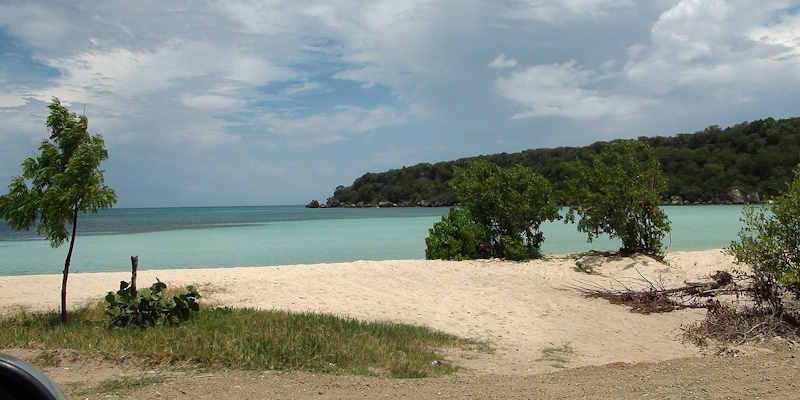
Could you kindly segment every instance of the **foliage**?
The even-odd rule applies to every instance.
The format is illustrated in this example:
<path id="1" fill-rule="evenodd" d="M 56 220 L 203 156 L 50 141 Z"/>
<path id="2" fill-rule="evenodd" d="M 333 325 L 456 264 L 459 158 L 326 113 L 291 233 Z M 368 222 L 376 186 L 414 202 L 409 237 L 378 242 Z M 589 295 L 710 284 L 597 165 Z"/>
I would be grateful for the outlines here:
<path id="1" fill-rule="evenodd" d="M 175 325 L 188 320 L 195 313 L 199 311 L 199 305 L 197 301 L 201 296 L 193 286 L 187 286 L 184 292 L 171 296 L 166 291 L 167 285 L 158 280 L 148 289 L 137 290 L 134 294 L 128 282 L 121 281 L 119 290 L 115 293 L 109 291 L 105 298 L 106 304 L 106 314 L 109 320 L 109 325 L 113 327 L 120 327 L 135 326 L 140 328 L 153 327 L 157 325 Z"/>
<path id="2" fill-rule="evenodd" d="M 201 307 L 199 312 L 186 322 L 176 326 L 160 325 L 146 329 L 109 329 L 104 319 L 104 306 L 98 305 L 74 311 L 71 320 L 61 325 L 55 314 L 16 314 L 0 319 L 0 348 L 71 349 L 89 357 L 99 355 L 116 359 L 132 358 L 154 363 L 191 363 L 202 368 L 227 368 L 249 370 L 299 370 L 319 372 L 404 377 L 438 376 L 454 372 L 456 368 L 445 361 L 438 349 L 475 350 L 479 344 L 427 328 L 386 322 L 366 322 L 325 314 L 246 309 L 212 308 Z"/>
<path id="3" fill-rule="evenodd" d="M 546 179 L 527 168 L 519 165 L 508 168 L 503 168 L 484 160 L 478 160 L 463 168 L 457 169 L 455 176 L 451 183 L 463 207 L 468 211 L 474 222 L 483 227 L 489 234 L 489 248 L 491 256 L 520 260 L 539 257 L 541 244 L 544 238 L 539 226 L 545 221 L 553 221 L 560 218 L 550 184 Z"/>
<path id="4" fill-rule="evenodd" d="M 776 312 L 782 311 L 782 291 L 787 290 L 800 298 L 800 166 L 798 166 L 793 179 L 786 192 L 775 199 L 773 204 L 765 208 L 745 207 L 742 219 L 743 227 L 739 234 L 738 240 L 733 242 L 728 250 L 735 258 L 737 262 L 751 266 L 755 285 L 757 286 L 756 299 L 758 303 L 766 305 Z"/>
<path id="5" fill-rule="evenodd" d="M 514 261 L 525 261 L 534 258 L 539 258 L 541 255 L 539 245 L 534 246 L 528 244 L 516 237 L 505 235 L 501 235 L 495 246 L 497 256 Z"/>
<path id="6" fill-rule="evenodd" d="M 729 200 L 728 193 L 735 186 L 748 195 L 758 193 L 761 199 L 774 197 L 784 189 L 784 183 L 791 175 L 792 168 L 800 162 L 800 118 L 776 120 L 769 118 L 720 129 L 717 125 L 695 133 L 663 137 L 639 138 L 649 144 L 664 169 L 668 183 L 662 199 L 678 196 L 688 202 L 724 202 Z M 518 164 L 529 167 L 553 182 L 555 191 L 562 196 L 566 188 L 563 183 L 570 174 L 569 163 L 575 161 L 586 164 L 609 143 L 598 142 L 584 147 L 564 147 L 549 149 L 533 149 L 515 153 L 501 153 L 432 164 L 424 163 L 378 173 L 367 173 L 355 180 L 351 186 L 338 186 L 331 199 L 340 204 L 375 204 L 384 200 L 407 205 L 425 204 L 429 205 L 448 206 L 457 204 L 457 196 L 448 183 L 454 176 L 455 169 L 475 160 L 486 160 L 504 167 Z"/>
<path id="7" fill-rule="evenodd" d="M 463 260 L 484 258 L 488 257 L 489 233 L 484 227 L 472 221 L 471 215 L 467 210 L 459 208 L 452 208 L 448 215 L 443 216 L 441 221 L 436 223 L 429 231 L 429 235 L 426 239 L 426 259 L 432 259 Z"/>
<path id="8" fill-rule="evenodd" d="M 39 147 L 40 153 L 36 158 L 28 158 L 23 161 L 23 175 L 12 178 L 7 195 L 0 197 L 0 217 L 7 220 L 10 227 L 19 230 L 27 230 L 38 222 L 36 230 L 38 234 L 46 236 L 52 247 L 58 247 L 69 238 L 68 228 L 77 212 L 95 212 L 99 209 L 111 207 L 116 200 L 115 191 L 104 184 L 103 173 L 99 164 L 109 157 L 101 135 L 88 135 L 88 119 L 70 112 L 55 98 L 49 106 L 50 112 L 46 125 L 50 130 L 49 139 L 42 141 Z"/>
<path id="9" fill-rule="evenodd" d="M 575 222 L 576 215 L 580 217 L 577 230 L 587 233 L 589 242 L 603 233 L 622 240 L 622 251 L 625 255 L 639 252 L 647 254 L 660 254 L 663 250 L 662 240 L 670 228 L 668 217 L 660 208 L 660 194 L 666 185 L 659 162 L 650 148 L 646 143 L 635 140 L 621 140 L 610 143 L 598 154 L 593 157 L 590 165 L 576 165 L 574 174 L 568 181 L 569 210 L 566 218 L 566 222 Z"/>
<path id="10" fill-rule="evenodd" d="M 88 119 L 71 112 L 57 100 L 53 99 L 46 125 L 50 131 L 50 137 L 40 143 L 38 157 L 25 159 L 22 164 L 22 175 L 11 179 L 8 195 L 0 196 L 0 218 L 5 219 L 13 230 L 27 230 L 36 224 L 37 234 L 46 236 L 53 248 L 58 247 L 69 239 L 70 243 L 64 266 L 61 299 L 61 310 L 62 320 L 66 320 L 66 285 L 75 239 L 79 212 L 95 212 L 99 209 L 111 207 L 116 201 L 115 191 L 104 184 L 103 171 L 99 165 L 109 157 L 102 136 L 88 134 Z M 68 228 L 72 230 L 70 238 Z"/>

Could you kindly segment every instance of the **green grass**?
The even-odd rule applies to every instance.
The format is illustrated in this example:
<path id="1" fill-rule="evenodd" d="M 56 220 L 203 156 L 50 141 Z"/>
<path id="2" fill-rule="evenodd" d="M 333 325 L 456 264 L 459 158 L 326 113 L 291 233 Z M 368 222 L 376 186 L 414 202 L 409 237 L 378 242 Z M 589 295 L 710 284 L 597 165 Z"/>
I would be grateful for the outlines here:
<path id="1" fill-rule="evenodd" d="M 73 395 L 80 396 L 85 396 L 91 394 L 122 396 L 131 393 L 140 388 L 148 386 L 163 383 L 166 379 L 162 376 L 154 375 L 152 376 L 124 377 L 104 381 L 99 385 L 95 387 L 75 391 Z"/>
<path id="2" fill-rule="evenodd" d="M 566 364 L 570 361 L 570 357 L 575 353 L 570 343 L 565 343 L 557 347 L 550 347 L 542 349 L 542 357 L 536 361 L 544 361 L 550 363 L 551 366 L 558 368 L 565 368 Z"/>
<path id="3" fill-rule="evenodd" d="M 199 367 L 262 370 L 299 370 L 370 375 L 379 374 L 403 378 L 436 376 L 453 372 L 455 367 L 444 362 L 438 365 L 432 361 L 443 359 L 436 354 L 436 348 L 476 349 L 476 343 L 426 328 L 401 324 L 365 322 L 322 314 L 203 307 L 193 319 L 179 326 L 160 326 L 148 328 L 108 328 L 100 305 L 73 311 L 67 324 L 60 324 L 56 313 L 38 314 L 22 313 L 0 320 L 0 348 L 22 347 L 47 350 L 69 349 L 88 354 L 97 354 L 118 358 L 124 355 L 159 363 L 189 362 Z"/>

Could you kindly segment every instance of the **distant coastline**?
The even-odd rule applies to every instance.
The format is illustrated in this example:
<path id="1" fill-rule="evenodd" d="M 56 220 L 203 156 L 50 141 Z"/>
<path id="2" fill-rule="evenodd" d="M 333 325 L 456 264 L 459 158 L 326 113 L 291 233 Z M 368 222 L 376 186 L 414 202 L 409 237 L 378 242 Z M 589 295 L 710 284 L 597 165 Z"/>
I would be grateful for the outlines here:
<path id="1" fill-rule="evenodd" d="M 714 205 L 763 203 L 784 191 L 795 167 L 800 161 L 800 118 L 776 119 L 768 118 L 734 125 L 723 129 L 715 125 L 694 133 L 639 138 L 652 148 L 661 165 L 667 184 L 662 200 L 664 205 Z M 311 208 L 430 207 L 447 207 L 456 205 L 458 200 L 449 185 L 456 169 L 476 160 L 486 160 L 503 167 L 519 164 L 528 167 L 548 180 L 563 205 L 567 203 L 565 183 L 576 165 L 588 163 L 608 142 L 597 142 L 586 146 L 531 149 L 513 153 L 488 154 L 448 161 L 418 164 L 381 172 L 368 172 L 356 179 L 349 186 L 339 185 L 327 200 L 314 200 L 306 205 Z"/>
<path id="2" fill-rule="evenodd" d="M 414 203 L 406 202 L 395 203 L 387 201 L 383 201 L 375 203 L 366 203 L 360 202 L 355 204 L 349 203 L 334 203 L 328 202 L 322 203 L 317 200 L 313 200 L 305 205 L 306 208 L 318 208 L 322 209 L 329 208 L 425 208 L 448 207 L 457 207 L 459 203 L 444 203 L 423 200 Z M 662 206 L 699 206 L 708 205 L 712 206 L 727 205 L 758 205 L 771 203 L 771 200 L 766 200 L 756 199 L 759 201 L 754 201 L 738 199 L 719 200 L 717 201 L 693 202 L 685 201 L 679 198 L 672 198 L 667 201 L 662 202 Z"/>

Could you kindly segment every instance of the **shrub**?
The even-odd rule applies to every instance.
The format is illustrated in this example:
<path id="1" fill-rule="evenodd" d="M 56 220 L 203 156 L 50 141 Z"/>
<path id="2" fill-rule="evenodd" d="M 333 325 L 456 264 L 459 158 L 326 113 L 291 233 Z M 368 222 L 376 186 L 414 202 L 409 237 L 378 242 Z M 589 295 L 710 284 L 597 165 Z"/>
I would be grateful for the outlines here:
<path id="1" fill-rule="evenodd" d="M 501 252 L 498 252 L 498 256 L 509 260 L 518 261 L 525 261 L 532 258 L 537 258 L 541 255 L 538 247 L 529 246 L 518 237 L 512 237 L 504 235 L 499 238 L 499 246 L 497 246 Z"/>
<path id="2" fill-rule="evenodd" d="M 591 165 L 577 165 L 568 183 L 567 198 L 569 205 L 566 222 L 571 223 L 579 216 L 578 230 L 587 234 L 590 241 L 602 234 L 607 234 L 612 238 L 619 238 L 622 242 L 621 252 L 625 254 L 640 253 L 658 255 L 663 253 L 663 238 L 670 229 L 670 224 L 667 216 L 659 206 L 666 182 L 655 154 L 646 143 L 634 140 L 621 140 L 608 143 L 600 153 L 592 157 Z"/>
<path id="3" fill-rule="evenodd" d="M 426 259 L 437 259 L 458 260 L 484 258 L 488 256 L 489 235 L 486 229 L 472 221 L 469 212 L 463 209 L 454 208 L 449 210 L 449 215 L 443 216 L 441 221 L 436 223 L 429 231 L 429 235 L 426 239 Z"/>
<path id="4" fill-rule="evenodd" d="M 539 257 L 541 245 L 544 239 L 539 227 L 543 222 L 556 220 L 560 218 L 550 183 L 543 177 L 535 173 L 531 169 L 518 165 L 508 168 L 502 168 L 485 160 L 479 160 L 457 170 L 451 184 L 458 196 L 460 203 L 469 213 L 473 221 L 484 228 L 489 233 L 489 250 L 491 256 L 519 260 Z"/>
<path id="5" fill-rule="evenodd" d="M 795 171 L 794 178 L 786 192 L 775 199 L 770 206 L 756 208 L 752 206 L 745 207 L 742 218 L 743 226 L 737 241 L 732 242 L 727 251 L 735 257 L 737 263 L 751 265 L 757 303 L 767 306 L 777 313 L 783 312 L 782 296 L 785 291 L 791 293 L 796 297 L 800 297 L 800 165 Z"/>
<path id="6" fill-rule="evenodd" d="M 113 327 L 121 327 L 134 326 L 142 328 L 151 327 L 158 325 L 173 325 L 186 321 L 200 309 L 197 300 L 201 297 L 192 285 L 186 287 L 185 291 L 170 297 L 165 291 L 168 286 L 158 280 L 148 289 L 143 289 L 133 293 L 128 282 L 121 281 L 119 290 L 115 293 L 109 291 L 105 298 L 106 304 L 105 314 L 109 319 L 109 325 Z"/>

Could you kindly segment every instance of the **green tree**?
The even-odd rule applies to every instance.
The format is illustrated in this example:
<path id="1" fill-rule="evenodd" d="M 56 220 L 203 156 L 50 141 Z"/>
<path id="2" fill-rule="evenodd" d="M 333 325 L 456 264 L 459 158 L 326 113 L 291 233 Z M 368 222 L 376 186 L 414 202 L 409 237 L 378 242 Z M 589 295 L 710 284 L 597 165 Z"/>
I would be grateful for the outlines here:
<path id="1" fill-rule="evenodd" d="M 488 231 L 482 226 L 473 221 L 470 214 L 467 210 L 459 208 L 451 208 L 448 215 L 443 216 L 441 221 L 436 223 L 429 231 L 429 235 L 426 239 L 426 259 L 433 259 L 459 260 L 485 258 L 489 256 L 488 245 L 490 240 Z"/>
<path id="2" fill-rule="evenodd" d="M 56 97 L 49 106 L 50 112 L 46 124 L 50 132 L 49 139 L 41 141 L 37 158 L 26 158 L 22 164 L 22 175 L 11 179 L 8 195 L 0 196 L 0 218 L 5 219 L 13 230 L 26 230 L 37 224 L 36 233 L 46 237 L 53 248 L 60 247 L 66 240 L 70 243 L 63 270 L 61 293 L 61 319 L 66 322 L 67 316 L 66 300 L 68 274 L 75 241 L 79 212 L 95 212 L 99 209 L 111 207 L 116 201 L 116 193 L 104 183 L 103 172 L 99 164 L 109 157 L 102 136 L 88 134 L 88 118 L 71 113 Z"/>
<path id="3" fill-rule="evenodd" d="M 519 260 L 539 257 L 541 244 L 545 238 L 539 228 L 543 222 L 556 220 L 560 218 L 551 185 L 545 178 L 526 167 L 519 165 L 504 169 L 486 160 L 479 160 L 471 163 L 465 168 L 457 168 L 451 183 L 462 207 L 468 210 L 474 221 L 488 230 L 490 234 L 490 246 L 494 256 Z"/>
<path id="4" fill-rule="evenodd" d="M 667 216 L 659 206 L 662 193 L 666 185 L 658 160 L 648 145 L 644 142 L 633 140 L 621 140 L 609 143 L 598 154 L 593 156 L 590 165 L 581 164 L 575 167 L 575 171 L 568 183 L 567 198 L 570 207 L 566 218 L 566 222 L 575 222 L 576 215 L 580 217 L 577 230 L 587 233 L 589 242 L 603 233 L 613 238 L 619 238 L 622 242 L 621 253 L 628 254 L 639 252 L 654 255 L 663 253 L 663 238 L 670 229 L 670 224 Z"/>
<path id="5" fill-rule="evenodd" d="M 756 299 L 758 303 L 764 303 L 777 313 L 783 312 L 782 292 L 786 289 L 793 293 L 796 297 L 800 297 L 800 165 L 795 170 L 793 180 L 785 193 L 777 197 L 770 206 L 757 208 L 752 206 L 745 206 L 742 219 L 743 225 L 737 241 L 732 242 L 727 251 L 734 256 L 737 262 L 751 266 L 756 289 Z"/>

